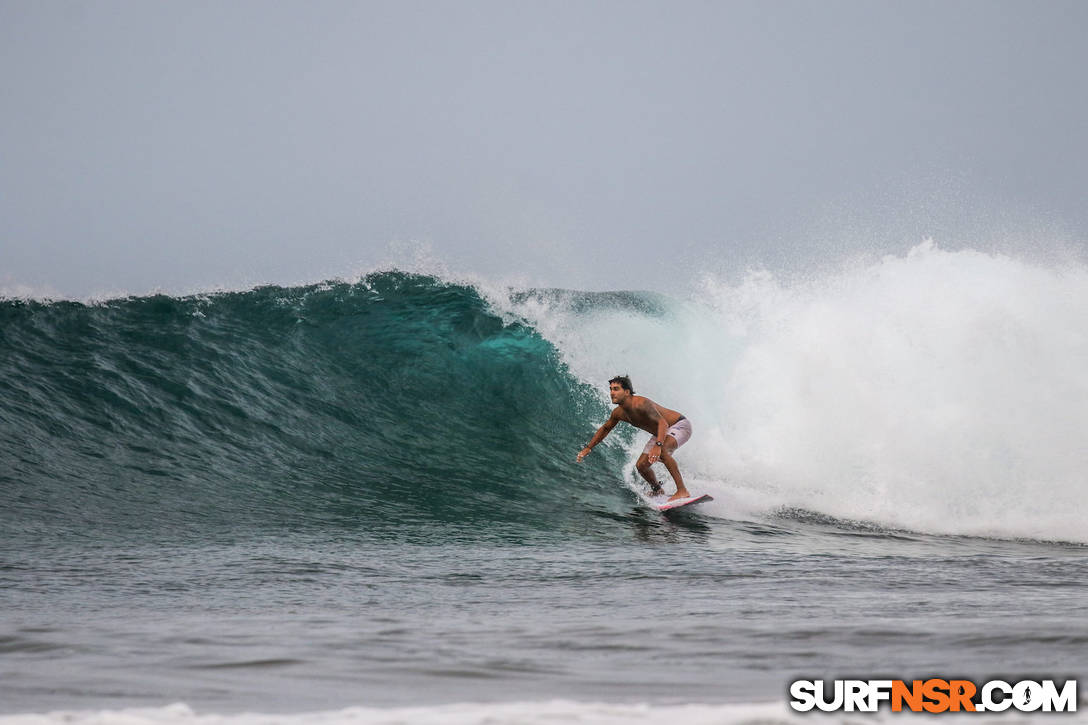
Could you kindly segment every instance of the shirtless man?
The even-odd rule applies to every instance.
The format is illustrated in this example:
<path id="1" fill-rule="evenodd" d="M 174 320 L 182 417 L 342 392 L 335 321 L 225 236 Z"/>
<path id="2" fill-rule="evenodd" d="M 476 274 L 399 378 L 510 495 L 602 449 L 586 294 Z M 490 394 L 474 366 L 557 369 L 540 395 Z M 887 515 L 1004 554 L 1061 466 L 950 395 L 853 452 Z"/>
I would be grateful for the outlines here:
<path id="1" fill-rule="evenodd" d="M 661 407 L 646 397 L 635 395 L 629 377 L 617 376 L 609 381 L 611 401 L 617 406 L 609 418 L 577 456 L 577 461 L 581 462 L 597 444 L 603 440 L 619 422 L 624 421 L 650 433 L 652 437 L 636 463 L 637 470 L 650 485 L 652 494 L 657 495 L 663 492 L 652 469 L 652 464 L 660 459 L 665 465 L 678 488 L 670 500 L 690 497 L 672 453 L 690 438 L 692 431 L 690 422 L 678 412 Z"/>

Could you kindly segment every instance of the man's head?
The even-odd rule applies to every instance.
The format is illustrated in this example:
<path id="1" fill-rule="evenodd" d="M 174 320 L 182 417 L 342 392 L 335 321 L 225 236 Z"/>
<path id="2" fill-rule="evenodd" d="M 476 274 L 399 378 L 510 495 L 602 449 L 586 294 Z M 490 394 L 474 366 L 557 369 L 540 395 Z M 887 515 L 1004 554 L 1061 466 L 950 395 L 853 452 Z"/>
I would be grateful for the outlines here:
<path id="1" fill-rule="evenodd" d="M 620 404 L 628 397 L 634 393 L 630 378 L 626 375 L 617 376 L 609 380 L 611 400 L 613 404 Z"/>

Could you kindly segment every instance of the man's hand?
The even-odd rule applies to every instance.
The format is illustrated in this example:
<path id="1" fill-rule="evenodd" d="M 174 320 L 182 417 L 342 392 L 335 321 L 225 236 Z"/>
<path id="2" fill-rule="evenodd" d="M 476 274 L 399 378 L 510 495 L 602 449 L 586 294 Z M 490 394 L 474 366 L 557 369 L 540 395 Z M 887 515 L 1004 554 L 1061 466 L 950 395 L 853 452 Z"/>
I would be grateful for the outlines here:
<path id="1" fill-rule="evenodd" d="M 577 462 L 581 463 L 583 459 L 589 454 L 591 450 L 589 447 L 586 447 L 581 450 L 577 456 Z"/>

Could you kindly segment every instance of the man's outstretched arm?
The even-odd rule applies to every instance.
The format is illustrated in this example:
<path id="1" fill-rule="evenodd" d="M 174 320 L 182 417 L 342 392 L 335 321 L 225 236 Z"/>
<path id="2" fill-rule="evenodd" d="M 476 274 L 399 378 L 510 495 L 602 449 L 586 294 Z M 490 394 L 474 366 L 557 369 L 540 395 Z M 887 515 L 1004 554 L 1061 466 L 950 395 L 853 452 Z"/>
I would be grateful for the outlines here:
<path id="1" fill-rule="evenodd" d="M 614 411 L 611 417 L 599 428 L 589 443 L 581 450 L 577 456 L 577 461 L 580 462 L 589 454 L 591 450 L 605 438 L 618 423 L 619 419 Z"/>

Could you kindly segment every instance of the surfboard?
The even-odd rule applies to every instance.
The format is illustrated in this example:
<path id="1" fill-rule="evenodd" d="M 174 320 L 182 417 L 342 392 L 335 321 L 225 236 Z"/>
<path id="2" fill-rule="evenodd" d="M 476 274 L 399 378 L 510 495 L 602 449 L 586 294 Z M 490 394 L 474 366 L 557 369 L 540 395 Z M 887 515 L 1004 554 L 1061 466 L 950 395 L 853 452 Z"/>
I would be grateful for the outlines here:
<path id="1" fill-rule="evenodd" d="M 651 497 L 647 497 L 647 502 L 659 511 L 672 511 L 687 506 L 705 502 L 714 501 L 713 497 L 708 494 L 701 494 L 671 501 L 665 496 Z"/>

